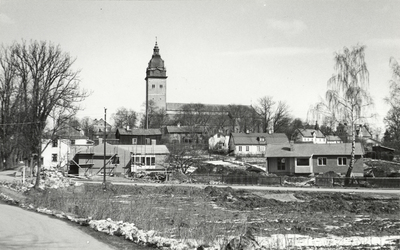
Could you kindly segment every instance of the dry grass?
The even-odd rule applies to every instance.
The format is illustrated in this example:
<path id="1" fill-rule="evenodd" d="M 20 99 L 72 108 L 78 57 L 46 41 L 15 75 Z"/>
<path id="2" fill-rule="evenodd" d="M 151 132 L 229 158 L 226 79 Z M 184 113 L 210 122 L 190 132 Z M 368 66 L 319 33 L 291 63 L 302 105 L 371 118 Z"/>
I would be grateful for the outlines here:
<path id="1" fill-rule="evenodd" d="M 110 218 L 116 221 L 120 220 L 135 223 L 138 228 L 146 230 L 156 230 L 160 236 L 178 239 L 194 239 L 203 244 L 209 244 L 218 238 L 227 240 L 231 237 L 242 234 L 249 228 L 253 229 L 254 234 L 260 236 L 266 236 L 274 234 L 301 234 L 316 237 L 321 237 L 330 234 L 340 236 L 381 236 L 398 234 L 400 227 L 400 220 L 398 216 L 400 203 L 398 197 L 383 197 L 363 196 L 354 194 L 326 193 L 313 193 L 299 192 L 290 195 L 291 199 L 286 202 L 276 199 L 281 195 L 288 197 L 288 192 L 267 192 L 263 195 L 259 192 L 236 191 L 230 188 L 220 189 L 212 187 L 208 187 L 204 190 L 197 188 L 173 186 L 153 187 L 129 186 L 109 186 L 106 192 L 102 190 L 101 185 L 87 185 L 57 190 L 48 190 L 30 194 L 30 200 L 37 206 L 73 213 L 81 217 L 91 217 L 95 219 L 103 219 Z"/>
<path id="2" fill-rule="evenodd" d="M 91 217 L 98 220 L 108 218 L 117 221 L 133 222 L 140 229 L 157 231 L 160 236 L 179 239 L 194 239 L 204 244 L 208 244 L 219 238 L 229 237 L 242 234 L 246 228 L 247 218 L 242 219 L 241 223 L 238 223 L 235 213 L 229 211 L 216 208 L 204 192 L 197 188 L 183 188 L 172 186 L 155 188 L 151 187 L 109 186 L 107 191 L 103 191 L 99 185 L 87 185 L 83 187 L 53 190 L 48 190 L 41 192 L 33 192 L 30 197 L 33 205 L 75 214 L 80 217 Z"/>

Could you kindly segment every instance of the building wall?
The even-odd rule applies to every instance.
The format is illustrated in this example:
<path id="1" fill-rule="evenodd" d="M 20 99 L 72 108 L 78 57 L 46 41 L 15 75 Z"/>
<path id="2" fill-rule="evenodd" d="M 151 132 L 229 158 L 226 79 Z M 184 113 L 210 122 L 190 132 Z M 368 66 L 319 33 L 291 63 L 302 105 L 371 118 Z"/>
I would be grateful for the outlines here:
<path id="1" fill-rule="evenodd" d="M 346 156 L 346 165 L 344 166 L 338 166 L 338 157 L 345 157 L 343 156 L 313 156 L 312 163 L 313 161 L 313 172 L 316 173 L 324 173 L 329 171 L 333 171 L 339 173 L 346 174 L 350 163 L 350 156 Z M 356 159 L 355 164 L 353 168 L 353 173 L 363 173 L 363 161 L 361 156 L 356 156 Z M 324 166 L 318 166 L 318 158 L 320 158 L 321 157 L 325 157 L 326 159 L 326 165 Z"/>
<path id="2" fill-rule="evenodd" d="M 281 158 L 268 158 L 267 161 L 267 168 L 269 173 L 273 173 L 279 175 L 289 175 L 291 174 L 291 170 L 293 167 L 289 166 L 292 164 L 294 167 L 293 163 L 294 165 L 293 159 L 289 158 L 284 158 L 285 160 L 285 169 L 283 170 L 278 170 L 278 160 L 281 160 Z"/>
<path id="3" fill-rule="evenodd" d="M 154 140 L 156 140 L 156 145 L 159 145 L 161 141 L 161 135 L 146 135 L 148 136 L 140 135 L 120 135 L 118 139 L 119 139 L 119 143 L 122 145 L 133 145 L 132 140 L 133 138 L 137 138 L 137 145 L 151 145 L 151 141 Z M 146 138 L 150 139 L 150 144 L 146 144 Z"/>
<path id="4" fill-rule="evenodd" d="M 266 147 L 266 145 L 236 145 L 235 148 L 235 155 L 245 156 L 248 155 L 265 155 Z"/>
<path id="5" fill-rule="evenodd" d="M 165 167 L 164 165 L 167 155 L 159 154 L 136 154 L 138 155 L 134 155 L 135 159 L 135 160 L 131 162 L 139 161 L 139 164 L 135 164 L 131 165 L 131 171 L 134 172 L 149 170 L 164 169 Z M 148 157 L 153 157 L 156 159 L 155 160 L 154 164 L 151 163 L 150 165 L 146 163 L 147 164 L 141 165 L 140 162 L 141 164 L 143 158 L 147 158 Z"/>
<path id="6" fill-rule="evenodd" d="M 60 164 L 60 166 L 62 166 L 66 164 L 68 160 L 69 145 L 68 144 L 66 140 L 57 140 L 57 146 L 53 148 L 53 143 L 49 140 L 45 140 L 42 144 L 42 150 L 45 149 L 42 153 L 43 163 L 43 167 L 55 167 Z M 55 162 L 53 155 L 56 155 Z M 49 143 L 48 145 L 46 144 Z"/>
<path id="7" fill-rule="evenodd" d="M 147 95 L 146 100 L 148 104 L 152 100 L 157 108 L 161 109 L 165 109 L 166 111 L 166 78 L 148 78 L 147 81 Z"/>

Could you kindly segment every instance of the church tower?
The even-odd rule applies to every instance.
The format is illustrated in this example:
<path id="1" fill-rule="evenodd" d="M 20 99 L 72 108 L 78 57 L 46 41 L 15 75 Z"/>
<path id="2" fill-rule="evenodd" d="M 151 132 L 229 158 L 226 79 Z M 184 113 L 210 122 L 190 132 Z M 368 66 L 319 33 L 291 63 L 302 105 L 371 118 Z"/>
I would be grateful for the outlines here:
<path id="1" fill-rule="evenodd" d="M 148 64 L 146 72 L 146 79 L 145 77 L 146 83 L 146 128 L 148 128 L 148 121 L 149 103 L 153 102 L 155 107 L 159 110 L 162 109 L 166 109 L 166 80 L 167 78 L 166 73 L 166 69 L 164 65 L 164 60 L 162 60 L 160 55 L 158 46 L 156 41 L 153 51 L 152 57 Z"/>

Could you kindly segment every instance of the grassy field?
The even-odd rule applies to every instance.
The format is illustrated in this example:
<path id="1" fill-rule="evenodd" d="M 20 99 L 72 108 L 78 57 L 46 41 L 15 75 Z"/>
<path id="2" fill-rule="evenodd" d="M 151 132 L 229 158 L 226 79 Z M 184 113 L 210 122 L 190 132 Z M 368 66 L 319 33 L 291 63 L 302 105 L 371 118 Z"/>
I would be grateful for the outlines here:
<path id="1" fill-rule="evenodd" d="M 83 186 L 64 189 L 50 189 L 40 192 L 32 190 L 27 194 L 31 203 L 37 206 L 76 214 L 80 217 L 91 217 L 95 219 L 101 219 L 110 218 L 116 221 L 134 222 L 138 228 L 145 230 L 156 230 L 160 236 L 178 239 L 194 239 L 206 245 L 217 239 L 227 239 L 232 236 L 240 235 L 249 230 L 256 236 L 267 236 L 275 234 L 299 234 L 317 237 L 332 235 L 347 237 L 352 236 L 377 236 L 400 235 L 400 220 L 399 216 L 400 206 L 399 196 L 380 196 L 369 194 L 318 193 L 300 192 L 296 193 L 263 191 L 253 192 L 228 188 L 218 188 L 209 186 L 204 189 L 174 186 L 158 187 L 128 186 L 109 186 L 106 192 L 99 185 L 87 184 Z"/>

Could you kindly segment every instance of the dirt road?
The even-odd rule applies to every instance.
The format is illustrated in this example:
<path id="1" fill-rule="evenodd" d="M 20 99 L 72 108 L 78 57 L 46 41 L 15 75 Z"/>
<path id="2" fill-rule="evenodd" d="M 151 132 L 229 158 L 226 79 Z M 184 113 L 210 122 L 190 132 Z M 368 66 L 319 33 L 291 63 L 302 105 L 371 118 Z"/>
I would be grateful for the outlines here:
<path id="1" fill-rule="evenodd" d="M 88 235 L 64 221 L 44 215 L 33 212 L 27 211 L 18 207 L 0 203 L 0 249 L 38 249 L 42 250 L 47 249 L 82 249 L 95 250 L 99 249 L 104 250 L 114 249 L 107 245 Z"/>

